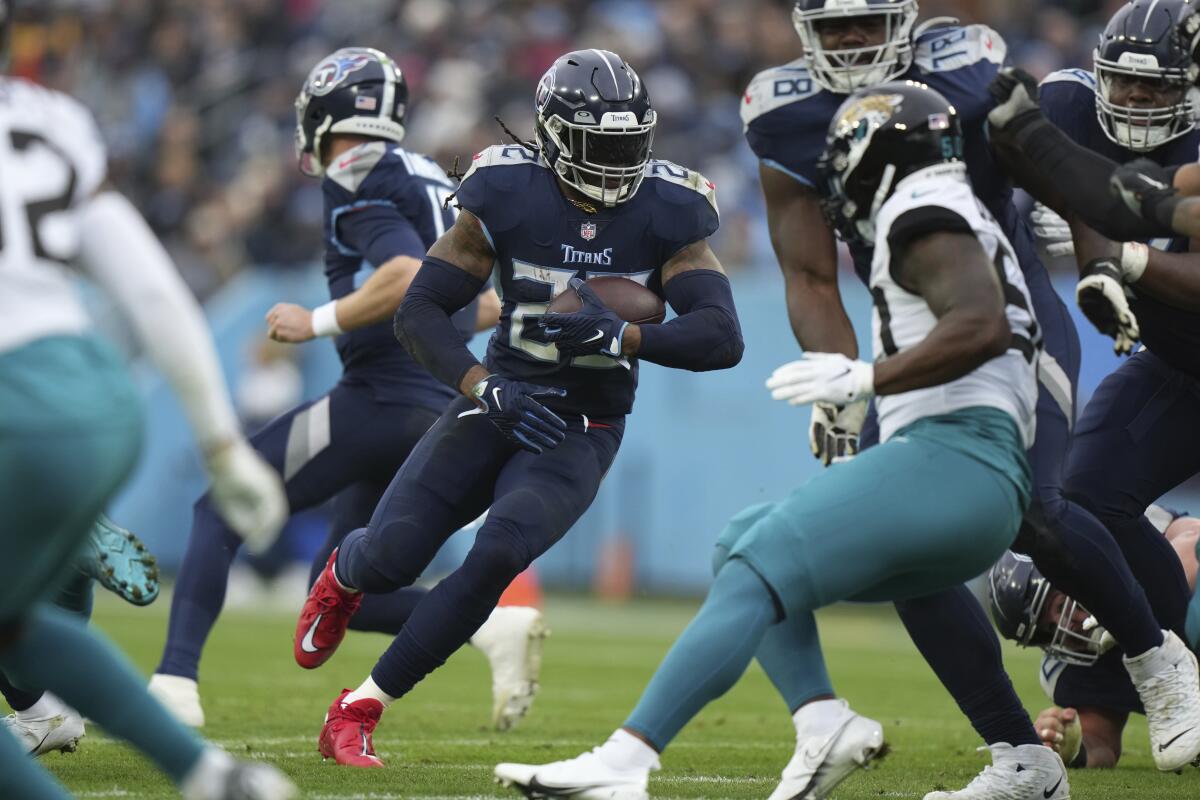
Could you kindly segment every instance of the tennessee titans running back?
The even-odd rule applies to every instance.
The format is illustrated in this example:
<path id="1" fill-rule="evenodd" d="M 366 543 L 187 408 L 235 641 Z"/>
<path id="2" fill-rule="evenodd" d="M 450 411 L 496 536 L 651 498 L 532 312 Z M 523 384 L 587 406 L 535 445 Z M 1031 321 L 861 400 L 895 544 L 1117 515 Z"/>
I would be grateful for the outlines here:
<path id="1" fill-rule="evenodd" d="M 319 666 L 337 646 L 363 592 L 388 592 L 416 581 L 447 536 L 490 504 L 490 511 L 464 564 L 427 594 L 362 686 L 338 696 L 330 708 L 318 743 L 322 754 L 346 765 L 381 767 L 369 739 L 385 706 L 403 695 L 461 646 L 489 614 L 507 583 L 562 536 L 590 504 L 619 446 L 635 393 L 639 358 L 695 371 L 731 367 L 741 358 L 742 341 L 728 281 L 705 241 L 719 225 L 713 185 L 689 169 L 649 158 L 656 116 L 641 80 L 631 67 L 610 51 L 569 52 L 553 64 L 537 88 L 537 143 L 494 146 L 477 155 L 456 196 L 464 211 L 430 250 L 396 317 L 396 332 L 411 354 L 445 384 L 462 392 L 412 452 L 366 527 L 349 535 L 315 585 L 297 625 L 297 634 L 312 628 L 316 653 L 301 659 L 302 666 Z M 663 325 L 629 325 L 607 309 L 581 279 L 597 274 L 627 276 L 665 297 L 679 315 Z M 491 274 L 501 295 L 504 309 L 482 366 L 458 340 L 448 315 L 471 299 Z M 583 308 L 572 314 L 543 313 L 555 293 L 578 290 Z"/>
<path id="2" fill-rule="evenodd" d="M 1034 471 L 1035 504 L 1015 547 L 1030 552 L 1057 585 L 1068 585 L 1101 618 L 1122 626 L 1121 640 L 1135 653 L 1146 652 L 1164 641 L 1151 607 L 1117 544 L 1099 521 L 1064 497 L 1061 484 L 1062 465 L 1074 416 L 1073 402 L 1079 355 L 1077 334 L 1034 249 L 1031 233 L 1012 205 L 1011 183 L 998 167 L 985 136 L 986 115 L 992 105 L 985 89 L 1006 59 L 1004 39 L 984 25 L 961 26 L 936 19 L 914 32 L 916 2 L 869 0 L 849 6 L 824 0 L 799 0 L 793 16 L 808 55 L 796 62 L 763 72 L 752 81 L 741 104 L 747 139 L 759 159 L 772 237 L 787 284 L 789 315 L 798 340 L 805 349 L 856 355 L 857 348 L 837 290 L 833 234 L 823 225 L 814 190 L 826 123 L 849 90 L 894 76 L 922 82 L 946 97 L 960 114 L 964 136 L 963 154 L 974 191 L 1000 225 L 1018 257 L 1044 337 L 1039 376 L 1037 439 L 1030 455 Z M 1037 739 L 1005 675 L 987 617 L 966 588 L 896 604 L 913 640 L 987 742 L 1035 743 Z M 814 405 L 812 437 L 815 454 L 824 458 L 855 450 L 865 408 Z M 811 695 L 812 686 L 789 680 L 788 654 L 782 641 L 776 653 L 769 636 L 759 657 L 769 668 L 793 710 Z M 870 249 L 851 247 L 859 275 L 865 279 L 870 265 Z M 831 454 L 825 443 L 839 438 L 850 441 Z M 863 444 L 871 444 L 877 435 L 870 419 Z"/>
<path id="3" fill-rule="evenodd" d="M 297 100 L 297 150 L 302 172 L 322 177 L 325 211 L 325 270 L 332 302 L 312 314 L 308 336 L 334 335 L 344 374 L 331 393 L 279 416 L 252 437 L 253 447 L 283 476 L 290 510 L 297 513 L 337 495 L 329 538 L 313 567 L 316 574 L 345 533 L 366 523 L 381 493 L 411 448 L 444 409 L 453 392 L 435 380 L 396 343 L 388 321 L 400 298 L 393 293 L 414 274 L 426 249 L 454 223 L 455 211 L 442 206 L 456 186 L 432 160 L 399 147 L 408 95 L 404 78 L 388 55 L 366 48 L 345 48 L 325 57 L 311 72 Z M 207 494 L 197 502 L 192 533 L 173 597 L 168 638 L 151 689 L 180 717 L 194 726 L 204 724 L 195 684 L 202 647 L 222 607 L 229 570 L 239 541 L 217 515 Z M 374 597 L 355 621 L 359 629 L 396 633 L 422 593 L 411 590 L 386 597 Z M 466 341 L 474 330 L 477 307 L 475 299 L 454 317 L 458 342 Z M 373 303 L 381 308 L 373 317 L 358 310 Z"/>

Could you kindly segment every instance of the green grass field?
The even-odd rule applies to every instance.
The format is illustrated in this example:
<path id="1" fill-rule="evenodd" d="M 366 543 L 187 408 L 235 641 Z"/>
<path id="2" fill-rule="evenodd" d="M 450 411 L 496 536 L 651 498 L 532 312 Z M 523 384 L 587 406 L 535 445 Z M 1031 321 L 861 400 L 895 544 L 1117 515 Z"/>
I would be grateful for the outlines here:
<path id="1" fill-rule="evenodd" d="M 321 762 L 314 744 L 325 709 L 340 687 L 360 682 L 387 641 L 381 636 L 352 634 L 332 662 L 312 673 L 297 668 L 290 657 L 293 617 L 230 612 L 219 622 L 202 665 L 202 693 L 208 718 L 205 734 L 236 754 L 271 761 L 289 773 L 308 798 L 515 798 L 492 783 L 491 767 L 500 760 L 545 761 L 569 757 L 600 743 L 623 719 L 674 637 L 687 623 L 697 604 L 688 602 L 640 602 L 613 608 L 577 598 L 551 597 L 546 614 L 553 633 L 547 644 L 541 694 L 531 716 L 517 729 L 502 736 L 487 729 L 491 686 L 484 658 L 467 647 L 387 714 L 375 736 L 376 749 L 389 766 L 384 770 L 355 770 Z M 920 798 L 933 788 L 960 788 L 987 762 L 975 735 L 914 650 L 889 607 L 841 607 L 821 615 L 821 631 L 835 685 L 858 711 L 883 721 L 893 751 L 878 768 L 851 777 L 836 794 L 837 799 Z M 793 737 L 789 716 L 764 675 L 754 666 L 734 691 L 707 709 L 668 750 L 650 788 L 656 798 L 765 798 L 791 753 Z M 42 760 L 78 797 L 174 797 L 170 785 L 141 757 L 92 729 L 77 754 L 48 756 Z M 1200 770 L 1177 776 L 1156 773 L 1150 761 L 1143 721 L 1137 718 L 1126 735 L 1126 753 L 1119 770 L 1072 774 L 1072 797 L 1159 800 L 1200 797 Z M 99 604 L 95 623 L 113 636 L 147 674 L 155 665 L 165 630 L 166 598 L 149 609 L 135 609 L 105 596 Z M 1034 654 L 1008 649 L 1005 656 L 1023 698 L 1033 713 L 1042 706 Z"/>

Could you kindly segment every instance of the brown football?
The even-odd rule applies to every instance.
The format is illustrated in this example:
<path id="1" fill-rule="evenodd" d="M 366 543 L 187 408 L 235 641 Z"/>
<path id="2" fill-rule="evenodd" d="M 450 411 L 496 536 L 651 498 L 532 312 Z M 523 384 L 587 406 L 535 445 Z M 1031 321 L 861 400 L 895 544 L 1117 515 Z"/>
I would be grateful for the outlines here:
<path id="1" fill-rule="evenodd" d="M 627 322 L 638 324 L 659 324 L 665 319 L 665 306 L 661 298 L 652 291 L 633 280 L 618 276 L 597 276 L 586 281 L 586 285 L 593 289 L 606 306 Z M 549 313 L 572 313 L 581 309 L 581 300 L 575 289 L 569 288 L 552 299 L 547 309 Z"/>

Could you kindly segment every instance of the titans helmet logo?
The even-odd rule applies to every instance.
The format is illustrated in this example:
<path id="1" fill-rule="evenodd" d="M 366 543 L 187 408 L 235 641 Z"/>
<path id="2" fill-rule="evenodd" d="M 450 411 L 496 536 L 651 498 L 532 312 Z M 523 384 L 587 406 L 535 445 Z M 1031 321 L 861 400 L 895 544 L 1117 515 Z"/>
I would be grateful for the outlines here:
<path id="1" fill-rule="evenodd" d="M 317 96 L 326 95 L 342 83 L 349 74 L 362 69 L 372 62 L 371 56 L 364 54 L 342 55 L 335 54 L 316 66 L 310 75 L 308 86 L 310 94 Z"/>

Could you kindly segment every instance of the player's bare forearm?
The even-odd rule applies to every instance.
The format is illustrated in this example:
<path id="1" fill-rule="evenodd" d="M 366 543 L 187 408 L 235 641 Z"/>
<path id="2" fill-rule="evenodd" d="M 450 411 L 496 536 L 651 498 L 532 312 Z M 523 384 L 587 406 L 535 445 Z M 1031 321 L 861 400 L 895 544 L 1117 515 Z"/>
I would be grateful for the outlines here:
<path id="1" fill-rule="evenodd" d="M 796 341 L 806 350 L 818 352 L 839 352 L 853 358 L 859 353 L 852 325 L 842 303 L 838 285 L 836 240 L 824 217 L 815 191 L 776 169 L 760 164 L 760 178 L 767 204 L 768 224 L 772 245 L 784 277 L 787 312 Z"/>
<path id="2" fill-rule="evenodd" d="M 1188 196 L 1178 201 L 1173 211 L 1171 219 L 1171 227 L 1174 232 L 1185 236 L 1200 237 L 1200 197 L 1194 196 Z"/>
<path id="3" fill-rule="evenodd" d="M 1156 299 L 1171 306 L 1187 311 L 1200 312 L 1200 248 L 1194 240 L 1190 252 L 1182 253 L 1171 253 L 1149 247 L 1146 267 L 1140 278 L 1132 285 L 1137 292 Z M 1095 259 L 1106 258 L 1120 259 L 1122 254 L 1122 244 L 1109 239 L 1077 219 L 1071 219 L 1071 228 L 1078 261 L 1081 268 Z"/>
<path id="4" fill-rule="evenodd" d="M 1104 709 L 1083 707 L 1079 709 L 1079 721 L 1081 728 L 1083 746 L 1087 753 L 1086 767 L 1090 769 L 1099 768 L 1111 768 L 1116 766 L 1122 753 L 1122 733 L 1129 715 L 1123 713 Z"/>
<path id="5" fill-rule="evenodd" d="M 498 295 L 495 289 L 489 289 L 479 295 L 475 327 L 476 332 L 487 331 L 496 326 L 501 315 L 502 305 Z"/>
<path id="6" fill-rule="evenodd" d="M 1182 196 L 1189 197 L 1200 196 L 1200 163 L 1191 163 L 1181 166 L 1176 172 L 1173 179 L 1173 185 Z"/>
<path id="7" fill-rule="evenodd" d="M 433 244 L 427 255 L 440 259 L 456 266 L 473 276 L 485 281 L 492 271 L 495 255 L 478 218 L 465 210 L 460 213 L 452 227 L 448 230 Z"/>
<path id="8" fill-rule="evenodd" d="M 993 267 L 978 241 L 971 234 L 935 233 L 913 240 L 901 254 L 900 276 L 905 286 L 923 298 L 939 321 L 926 338 L 914 347 L 877 362 L 875 366 L 875 392 L 881 396 L 944 384 L 963 376 L 1007 350 L 1012 334 L 1006 317 L 1003 292 Z"/>
<path id="9" fill-rule="evenodd" d="M 1079 218 L 1071 215 L 1068 219 L 1071 230 L 1076 257 L 1080 270 L 1091 261 L 1102 258 L 1114 258 L 1119 259 L 1121 254 L 1121 245 L 1100 233 Z"/>
<path id="10" fill-rule="evenodd" d="M 346 332 L 391 319 L 403 300 L 408 288 L 420 267 L 420 261 L 410 256 L 396 256 L 383 264 L 355 291 L 338 300 L 336 307 L 336 316 L 339 327 Z"/>

